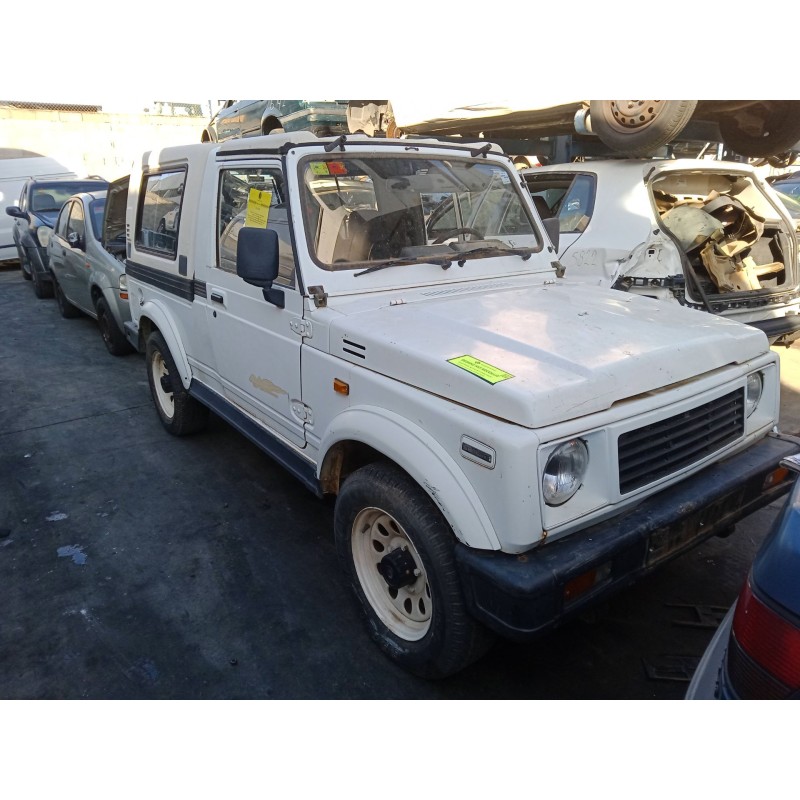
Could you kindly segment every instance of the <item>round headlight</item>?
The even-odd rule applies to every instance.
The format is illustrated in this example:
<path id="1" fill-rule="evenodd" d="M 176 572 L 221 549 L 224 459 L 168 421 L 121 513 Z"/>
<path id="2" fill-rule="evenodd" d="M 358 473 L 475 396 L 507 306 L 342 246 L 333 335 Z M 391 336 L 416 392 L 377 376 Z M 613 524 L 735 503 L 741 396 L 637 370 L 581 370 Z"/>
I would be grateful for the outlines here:
<path id="1" fill-rule="evenodd" d="M 51 228 L 44 226 L 38 228 L 36 232 L 37 238 L 41 247 L 46 248 L 49 242 L 51 233 Z"/>
<path id="2" fill-rule="evenodd" d="M 757 407 L 763 392 L 763 377 L 761 373 L 757 372 L 749 375 L 747 379 L 746 392 L 746 416 L 749 417 Z"/>
<path id="3" fill-rule="evenodd" d="M 585 443 L 579 439 L 574 439 L 557 447 L 550 456 L 545 467 L 542 484 L 545 502 L 549 505 L 554 506 L 561 505 L 571 498 L 581 486 L 588 464 L 589 459 L 588 450 Z"/>

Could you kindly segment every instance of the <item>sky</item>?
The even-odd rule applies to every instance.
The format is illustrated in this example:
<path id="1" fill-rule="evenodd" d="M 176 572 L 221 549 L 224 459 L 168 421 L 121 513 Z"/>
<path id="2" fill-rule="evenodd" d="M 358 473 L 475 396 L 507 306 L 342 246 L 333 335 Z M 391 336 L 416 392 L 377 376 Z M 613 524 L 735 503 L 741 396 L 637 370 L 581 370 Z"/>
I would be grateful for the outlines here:
<path id="1" fill-rule="evenodd" d="M 98 103 L 112 110 L 139 110 L 157 99 L 187 101 L 226 97 L 405 97 L 453 106 L 503 97 L 531 97 L 538 105 L 552 97 L 638 96 L 707 99 L 799 97 L 792 47 L 780 47 L 751 25 L 744 13 L 697 13 L 697 4 L 686 0 L 671 0 L 667 9 L 594 3 L 515 5 L 454 2 L 378 4 L 367 0 L 352 0 L 344 6 L 305 4 L 295 10 L 283 4 L 237 4 L 234 11 L 212 3 L 185 4 L 138 0 L 135 9 L 111 14 L 106 0 L 72 0 L 65 16 L 63 2 L 44 0 L 37 4 L 41 20 L 29 33 L 4 44 L 5 75 L 0 95 L 15 100 Z M 769 18 L 790 21 L 797 16 L 793 2 L 772 0 Z M 32 58 L 31 41 L 36 41 L 36 52 L 60 52 L 58 60 Z M 78 79 L 59 80 L 74 62 Z M 20 79 L 9 79 L 14 64 Z M 81 42 L 92 44 L 84 54 Z"/>

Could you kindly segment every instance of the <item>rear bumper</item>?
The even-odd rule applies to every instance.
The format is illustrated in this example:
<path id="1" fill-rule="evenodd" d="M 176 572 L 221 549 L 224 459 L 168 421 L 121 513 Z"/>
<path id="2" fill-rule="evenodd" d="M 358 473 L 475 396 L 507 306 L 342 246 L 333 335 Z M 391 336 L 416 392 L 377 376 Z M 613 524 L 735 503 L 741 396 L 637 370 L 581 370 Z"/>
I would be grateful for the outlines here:
<path id="1" fill-rule="evenodd" d="M 753 327 L 759 328 L 766 334 L 771 344 L 788 344 L 800 337 L 800 314 L 787 314 L 787 315 L 749 323 Z"/>
<path id="2" fill-rule="evenodd" d="M 466 601 L 472 615 L 503 636 L 520 641 L 531 640 L 637 580 L 660 565 L 718 533 L 789 491 L 795 476 L 789 472 L 781 481 L 765 489 L 765 481 L 779 466 L 781 458 L 800 452 L 799 441 L 770 435 L 757 444 L 645 500 L 635 508 L 612 519 L 520 555 L 474 550 L 458 543 L 456 557 Z M 597 569 L 598 581 L 587 589 L 586 574 Z"/>

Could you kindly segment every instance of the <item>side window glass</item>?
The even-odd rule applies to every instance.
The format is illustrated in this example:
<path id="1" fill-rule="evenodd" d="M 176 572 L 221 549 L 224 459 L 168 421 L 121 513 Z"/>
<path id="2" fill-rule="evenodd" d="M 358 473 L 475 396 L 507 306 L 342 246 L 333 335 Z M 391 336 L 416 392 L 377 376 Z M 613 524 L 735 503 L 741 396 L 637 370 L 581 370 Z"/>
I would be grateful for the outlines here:
<path id="1" fill-rule="evenodd" d="M 153 173 L 144 176 L 140 194 L 138 215 L 135 236 L 136 245 L 172 259 L 177 256 L 177 246 L 180 223 L 180 214 L 186 176 L 186 171 L 182 169 L 167 172 Z"/>
<path id="2" fill-rule="evenodd" d="M 55 228 L 56 233 L 62 238 L 66 239 L 67 225 L 71 203 L 66 203 L 59 214 Z"/>
<path id="3" fill-rule="evenodd" d="M 28 184 L 25 184 L 22 189 L 18 204 L 21 210 L 26 211 L 27 209 L 27 204 Z"/>
<path id="4" fill-rule="evenodd" d="M 594 178 L 588 175 L 577 175 L 559 206 L 559 228 L 561 233 L 579 233 L 584 231 L 588 225 L 593 212 L 594 200 Z"/>
<path id="5" fill-rule="evenodd" d="M 279 238 L 279 275 L 276 283 L 289 287 L 295 286 L 295 257 L 290 234 L 285 186 L 282 173 L 278 168 L 250 167 L 238 167 L 222 170 L 220 175 L 217 218 L 218 253 L 217 268 L 236 274 L 236 253 L 238 241 L 238 234 L 242 227 L 263 227 L 275 230 Z"/>
<path id="6" fill-rule="evenodd" d="M 80 202 L 72 202 L 67 227 L 67 239 L 71 244 L 75 243 L 69 239 L 72 234 L 76 234 L 80 238 L 74 241 L 85 241 L 85 219 L 83 209 Z"/>

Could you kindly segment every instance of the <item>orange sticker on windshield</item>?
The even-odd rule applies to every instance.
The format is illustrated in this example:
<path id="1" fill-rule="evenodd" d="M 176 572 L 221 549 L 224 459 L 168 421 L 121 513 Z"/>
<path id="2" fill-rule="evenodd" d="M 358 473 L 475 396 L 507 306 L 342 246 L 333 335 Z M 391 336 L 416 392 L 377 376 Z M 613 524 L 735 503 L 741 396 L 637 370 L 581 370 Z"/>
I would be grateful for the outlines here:
<path id="1" fill-rule="evenodd" d="M 332 175 L 347 175 L 347 168 L 344 162 L 336 162 L 332 161 L 328 163 L 329 173 Z"/>

